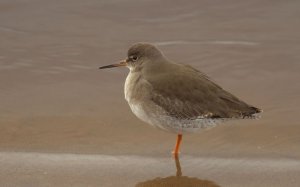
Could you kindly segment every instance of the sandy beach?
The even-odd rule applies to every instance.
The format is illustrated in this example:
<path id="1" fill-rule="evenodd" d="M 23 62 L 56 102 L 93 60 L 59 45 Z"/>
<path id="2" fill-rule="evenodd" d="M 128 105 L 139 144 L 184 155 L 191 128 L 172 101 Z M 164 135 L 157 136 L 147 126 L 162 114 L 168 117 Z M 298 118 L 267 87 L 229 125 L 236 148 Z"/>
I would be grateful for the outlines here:
<path id="1" fill-rule="evenodd" d="M 3 152 L 0 154 L 2 163 L 0 173 L 0 177 L 2 185 L 7 186 L 106 186 L 133 186 L 137 187 L 162 186 L 206 186 L 210 187 L 229 186 L 284 186 L 288 184 L 290 186 L 298 186 L 299 182 L 300 164 L 298 160 L 290 159 L 245 159 L 217 158 L 213 157 L 207 158 L 190 156 L 186 155 L 178 161 L 176 166 L 176 162 L 171 159 L 164 157 L 128 156 L 117 156 L 96 154 L 92 155 L 76 154 L 30 153 L 7 153 Z"/>
<path id="2" fill-rule="evenodd" d="M 255 0 L 250 2 L 234 0 L 226 1 L 188 1 L 190 2 L 119 0 L 102 2 L 94 0 L 82 1 L 77 0 L 69 1 L 1 0 L 0 5 L 0 134 L 0 186 L 137 186 L 231 186 L 300 186 L 300 124 L 298 119 L 300 102 L 300 45 L 299 2 L 294 0 L 285 1 Z M 170 155 L 177 135 L 156 129 L 139 120 L 133 115 L 124 98 L 123 87 L 128 70 L 124 68 L 101 71 L 98 67 L 116 62 L 125 58 L 128 47 L 132 44 L 140 41 L 154 43 L 173 61 L 191 65 L 205 73 L 221 86 L 247 102 L 265 110 L 260 119 L 229 121 L 215 128 L 184 136 L 180 158 L 182 175 L 176 177 L 177 172 L 175 161 Z"/>

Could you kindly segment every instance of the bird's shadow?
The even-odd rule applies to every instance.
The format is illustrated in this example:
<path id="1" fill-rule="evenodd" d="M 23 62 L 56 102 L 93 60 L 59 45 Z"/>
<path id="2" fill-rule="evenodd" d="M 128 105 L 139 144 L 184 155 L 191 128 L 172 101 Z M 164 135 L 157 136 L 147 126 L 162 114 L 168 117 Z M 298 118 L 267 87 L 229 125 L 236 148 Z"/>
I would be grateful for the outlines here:
<path id="1" fill-rule="evenodd" d="M 193 177 L 183 176 L 181 168 L 180 161 L 178 156 L 176 156 L 174 157 L 176 168 L 176 175 L 163 178 L 158 177 L 153 179 L 148 180 L 143 182 L 139 182 L 135 187 L 220 187 L 220 186 L 212 181 L 201 179 Z"/>

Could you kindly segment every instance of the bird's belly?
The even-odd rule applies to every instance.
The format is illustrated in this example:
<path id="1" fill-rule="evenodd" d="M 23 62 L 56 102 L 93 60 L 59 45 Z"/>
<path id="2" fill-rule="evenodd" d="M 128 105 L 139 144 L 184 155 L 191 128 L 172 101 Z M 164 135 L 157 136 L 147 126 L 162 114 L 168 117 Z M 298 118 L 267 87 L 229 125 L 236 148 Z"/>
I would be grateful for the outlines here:
<path id="1" fill-rule="evenodd" d="M 153 103 L 148 102 L 150 103 L 144 104 L 146 103 L 129 103 L 130 107 L 132 111 L 138 118 L 147 123 L 155 127 L 157 127 L 163 130 L 175 133 L 181 133 L 196 132 L 202 129 L 210 128 L 215 126 L 221 122 L 223 120 L 207 119 L 196 119 L 192 120 L 188 119 L 180 119 L 167 115 L 167 113 L 161 108 Z"/>

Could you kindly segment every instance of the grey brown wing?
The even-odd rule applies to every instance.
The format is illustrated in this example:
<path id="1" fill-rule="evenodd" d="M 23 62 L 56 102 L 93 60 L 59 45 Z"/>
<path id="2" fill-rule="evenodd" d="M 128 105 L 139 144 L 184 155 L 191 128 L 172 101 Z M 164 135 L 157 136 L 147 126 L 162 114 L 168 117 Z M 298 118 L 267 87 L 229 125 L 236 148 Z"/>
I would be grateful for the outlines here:
<path id="1" fill-rule="evenodd" d="M 152 86 L 152 101 L 162 108 L 171 116 L 182 119 L 211 118 L 237 118 L 250 117 L 254 114 L 260 112 L 260 110 L 247 104 L 228 92 L 224 90 L 219 86 L 210 80 L 209 80 L 207 76 L 200 72 L 192 69 L 187 69 L 188 73 L 177 72 L 162 74 L 154 79 L 149 80 Z"/>

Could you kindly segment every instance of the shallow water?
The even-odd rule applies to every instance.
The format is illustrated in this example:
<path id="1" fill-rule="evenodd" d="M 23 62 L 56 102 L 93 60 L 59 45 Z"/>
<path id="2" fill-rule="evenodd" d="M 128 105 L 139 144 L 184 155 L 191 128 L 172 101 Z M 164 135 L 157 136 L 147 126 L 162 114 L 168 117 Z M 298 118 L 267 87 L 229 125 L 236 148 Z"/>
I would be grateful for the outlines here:
<path id="1" fill-rule="evenodd" d="M 133 186 L 137 187 L 156 186 L 207 186 L 211 187 L 228 186 L 283 186 L 287 185 L 292 186 L 296 186 L 299 184 L 300 164 L 299 160 L 287 159 L 282 159 L 278 160 L 274 159 L 240 159 L 209 157 L 211 158 L 189 156 L 185 155 L 181 158 L 172 159 L 163 157 L 153 157 L 118 155 L 103 155 L 99 154 L 91 155 L 76 154 L 30 153 L 14 153 L 2 152 L 0 155 L 2 163 L 0 171 L 0 177 L 2 184 L 10 186 Z"/>
<path id="2" fill-rule="evenodd" d="M 247 102 L 265 110 L 261 119 L 229 122 L 215 128 L 198 133 L 184 136 L 180 161 L 183 169 L 183 176 L 193 177 L 203 181 L 208 180 L 220 186 L 297 186 L 300 160 L 300 126 L 298 117 L 300 102 L 300 46 L 299 1 L 242 1 L 232 0 L 224 2 L 214 1 L 193 1 L 185 2 L 120 0 L 101 2 L 95 0 L 83 1 L 35 1 L 1 0 L 0 5 L 0 141 L 0 163 L 1 181 L 12 186 L 31 186 L 35 184 L 75 186 L 90 185 L 119 186 L 117 179 L 125 174 L 124 186 L 142 185 L 147 181 L 153 181 L 156 177 L 165 178 L 176 174 L 174 162 L 170 155 L 176 136 L 153 128 L 137 119 L 131 112 L 124 98 L 123 85 L 128 70 L 119 68 L 102 71 L 98 70 L 99 66 L 110 64 L 125 58 L 126 51 L 132 43 L 143 41 L 156 44 L 172 61 L 189 64 L 204 72 L 224 88 Z M 71 165 L 84 166 L 85 170 L 75 173 Z M 84 155 L 94 155 L 97 160 L 87 162 Z M 48 170 L 47 178 L 37 171 Z M 65 163 L 67 168 L 64 173 L 59 172 Z M 8 173 L 17 167 L 21 167 L 19 171 Z M 62 180 L 54 181 L 58 174 Z M 34 164 L 25 165 L 32 159 Z M 78 155 L 73 159 L 67 155 Z M 72 159 L 69 163 L 65 159 Z"/>

